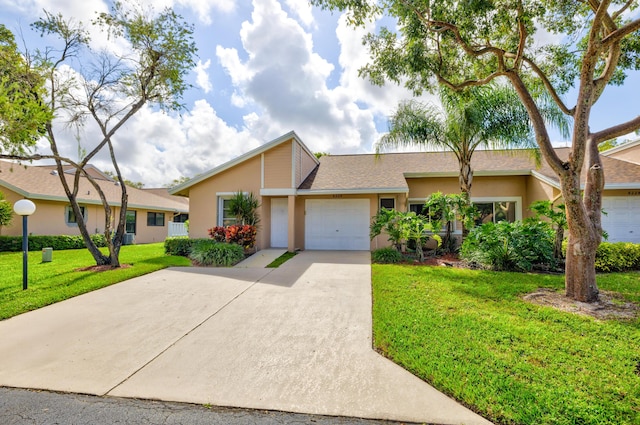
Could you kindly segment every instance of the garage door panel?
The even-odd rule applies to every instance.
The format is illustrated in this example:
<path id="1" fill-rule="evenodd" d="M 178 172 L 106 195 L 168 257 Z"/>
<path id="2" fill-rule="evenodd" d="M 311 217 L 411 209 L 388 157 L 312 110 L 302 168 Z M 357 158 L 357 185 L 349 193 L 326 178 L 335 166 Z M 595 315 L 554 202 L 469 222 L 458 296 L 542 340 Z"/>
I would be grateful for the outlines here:
<path id="1" fill-rule="evenodd" d="M 606 214 L 602 214 L 602 227 L 608 233 L 610 242 L 617 242 L 621 241 L 628 242 L 640 243 L 640 198 L 636 197 L 622 197 L 603 197 L 603 209 Z"/>
<path id="2" fill-rule="evenodd" d="M 306 213 L 305 220 L 305 249 L 369 250 L 369 199 L 346 199 L 332 200 L 323 199 L 321 200 L 307 200 L 305 204 Z"/>

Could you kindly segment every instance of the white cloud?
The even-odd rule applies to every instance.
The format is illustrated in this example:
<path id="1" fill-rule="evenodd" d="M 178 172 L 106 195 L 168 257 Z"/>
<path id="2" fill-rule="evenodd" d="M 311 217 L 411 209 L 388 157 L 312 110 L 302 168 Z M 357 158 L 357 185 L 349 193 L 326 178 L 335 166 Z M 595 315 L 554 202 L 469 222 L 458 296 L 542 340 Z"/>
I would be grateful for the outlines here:
<path id="1" fill-rule="evenodd" d="M 243 22 L 240 34 L 243 47 L 248 57 L 246 61 L 241 60 L 236 50 L 218 47 L 217 54 L 220 61 L 230 76 L 238 94 L 247 105 L 254 104 L 259 110 L 259 117 L 253 115 L 250 123 L 245 117 L 245 124 L 258 139 L 268 140 L 293 129 L 299 134 L 312 150 L 327 151 L 334 153 L 362 151 L 369 151 L 377 136 L 372 112 L 359 107 L 356 98 L 346 89 L 339 87 L 332 89 L 327 88 L 327 81 L 334 70 L 334 66 L 314 52 L 312 38 L 297 21 L 288 16 L 276 0 L 254 0 L 251 21 Z M 242 103 L 235 99 L 236 104 Z"/>
<path id="2" fill-rule="evenodd" d="M 312 7 L 308 0 L 285 0 L 285 3 L 289 8 L 307 28 L 315 27 L 314 26 L 315 23 L 312 12 Z"/>
<path id="3" fill-rule="evenodd" d="M 209 59 L 203 64 L 199 59 L 195 69 L 196 75 L 196 83 L 199 87 L 203 89 L 205 93 L 209 93 L 213 88 L 212 84 L 209 78 L 208 70 L 211 64 L 211 60 Z"/>
<path id="4" fill-rule="evenodd" d="M 155 111 L 148 107 L 143 108 L 124 126 L 113 137 L 114 147 L 119 166 L 124 177 L 130 180 L 144 182 L 146 187 L 155 187 L 162 186 L 181 176 L 193 177 L 256 147 L 263 141 L 259 141 L 246 129 L 238 130 L 227 125 L 206 100 L 197 100 L 190 111 L 181 116 Z M 72 133 L 65 129 L 63 122 L 58 122 L 56 126 L 58 143 L 62 155 L 78 159 L 78 145 Z M 81 134 L 81 146 L 89 151 L 101 139 L 98 131 L 92 123 L 88 123 Z M 99 169 L 114 171 L 106 149 L 90 161 Z M 47 150 L 44 144 L 39 147 L 42 153 Z"/>
<path id="5" fill-rule="evenodd" d="M 376 22 L 370 22 L 364 27 L 353 28 L 347 24 L 346 16 L 342 15 L 338 22 L 336 33 L 341 47 L 339 61 L 342 71 L 340 78 L 341 87 L 359 100 L 365 103 L 374 114 L 387 117 L 392 114 L 400 101 L 410 99 L 414 97 L 412 92 L 394 83 L 388 83 L 381 87 L 373 85 L 366 79 L 358 75 L 360 69 L 371 61 L 367 47 L 362 45 L 362 40 L 365 35 L 375 29 Z M 424 102 L 438 103 L 437 97 L 426 94 L 419 99 Z"/>
<path id="6" fill-rule="evenodd" d="M 201 22 L 207 25 L 211 24 L 212 20 L 211 15 L 214 10 L 226 13 L 231 12 L 235 7 L 235 1 L 229 0 L 176 0 L 177 4 L 190 9 L 196 13 Z"/>

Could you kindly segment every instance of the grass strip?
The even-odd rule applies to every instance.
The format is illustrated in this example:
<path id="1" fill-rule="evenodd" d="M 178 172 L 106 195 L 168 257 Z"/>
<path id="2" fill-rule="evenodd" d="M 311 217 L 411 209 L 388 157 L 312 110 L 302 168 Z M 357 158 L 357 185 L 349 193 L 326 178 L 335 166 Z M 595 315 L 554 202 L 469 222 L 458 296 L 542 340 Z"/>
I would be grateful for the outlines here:
<path id="1" fill-rule="evenodd" d="M 297 254 L 294 252 L 290 252 L 288 251 L 283 254 L 267 265 L 266 268 L 277 268 L 285 262 L 294 257 Z"/>
<path id="2" fill-rule="evenodd" d="M 408 370 L 497 424 L 581 425 L 625 425 L 640 424 L 640 321 L 599 320 L 525 302 L 520 297 L 539 288 L 563 289 L 563 277 L 534 274 L 504 273 L 443 268 L 388 265 L 372 265 L 374 344 L 379 351 Z M 619 291 L 627 300 L 640 301 L 640 273 L 617 273 L 598 277 L 600 289 Z"/>
<path id="3" fill-rule="evenodd" d="M 4 319 L 129 279 L 171 266 L 190 266 L 190 261 L 183 257 L 165 255 L 162 243 L 157 244 L 129 245 L 121 247 L 120 260 L 122 265 L 127 263 L 130 267 L 98 272 L 76 270 L 94 265 L 93 258 L 86 249 L 53 251 L 53 262 L 41 262 L 41 251 L 29 252 L 28 290 L 22 291 L 22 253 L 0 253 L 0 320 Z"/>

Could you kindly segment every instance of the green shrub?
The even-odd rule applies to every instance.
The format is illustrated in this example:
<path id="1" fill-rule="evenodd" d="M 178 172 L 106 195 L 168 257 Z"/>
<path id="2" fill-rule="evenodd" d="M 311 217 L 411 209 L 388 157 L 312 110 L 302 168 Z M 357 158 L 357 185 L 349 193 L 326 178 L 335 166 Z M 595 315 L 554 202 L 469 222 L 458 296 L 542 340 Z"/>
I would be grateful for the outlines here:
<path id="1" fill-rule="evenodd" d="M 189 256 L 194 262 L 204 266 L 224 266 L 228 267 L 233 265 L 244 259 L 244 250 L 240 245 L 223 243 L 208 239 L 200 239 L 193 242 Z"/>
<path id="2" fill-rule="evenodd" d="M 614 243 L 606 242 L 602 242 L 597 249 L 596 254 L 595 266 L 597 271 L 602 272 L 617 272 L 640 269 L 640 244 L 636 244 L 627 242 L 618 242 Z"/>
<path id="3" fill-rule="evenodd" d="M 189 256 L 193 242 L 199 239 L 191 239 L 185 236 L 179 237 L 169 237 L 165 239 L 164 244 L 164 248 L 165 254 L 170 255 L 182 256 L 186 257 Z"/>
<path id="4" fill-rule="evenodd" d="M 471 230 L 463 243 L 461 250 L 461 257 L 466 260 L 478 263 L 482 266 L 496 270 L 525 271 L 531 271 L 533 264 L 555 264 L 553 253 L 553 231 L 547 222 L 529 222 L 525 223 L 519 222 L 510 223 L 502 221 L 496 224 L 492 223 L 486 223 Z"/>
<path id="5" fill-rule="evenodd" d="M 372 251 L 372 259 L 374 263 L 385 264 L 391 264 L 400 262 L 402 259 L 402 254 L 392 247 L 386 247 Z"/>
<path id="6" fill-rule="evenodd" d="M 80 249 L 87 248 L 81 235 L 33 235 L 28 237 L 28 247 L 30 251 L 36 251 L 47 247 L 51 247 L 55 250 Z M 22 250 L 22 236 L 0 236 L 0 252 L 18 252 Z M 99 247 L 106 247 L 106 241 L 103 234 L 94 234 L 90 236 L 92 241 Z"/>

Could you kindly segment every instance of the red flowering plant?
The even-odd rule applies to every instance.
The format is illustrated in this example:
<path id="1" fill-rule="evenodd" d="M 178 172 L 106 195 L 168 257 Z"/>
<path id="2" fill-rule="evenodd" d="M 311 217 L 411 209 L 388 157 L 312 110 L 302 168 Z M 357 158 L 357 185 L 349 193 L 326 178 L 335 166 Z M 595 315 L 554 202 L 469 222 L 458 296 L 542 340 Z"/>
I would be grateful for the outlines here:
<path id="1" fill-rule="evenodd" d="M 225 227 L 217 226 L 208 230 L 210 237 L 218 242 L 233 243 L 241 246 L 246 250 L 253 248 L 255 246 L 257 230 L 256 226 L 246 225 L 231 225 Z"/>
<path id="2" fill-rule="evenodd" d="M 226 240 L 226 232 L 224 227 L 220 226 L 216 226 L 208 230 L 209 236 L 217 242 L 225 242 Z"/>

